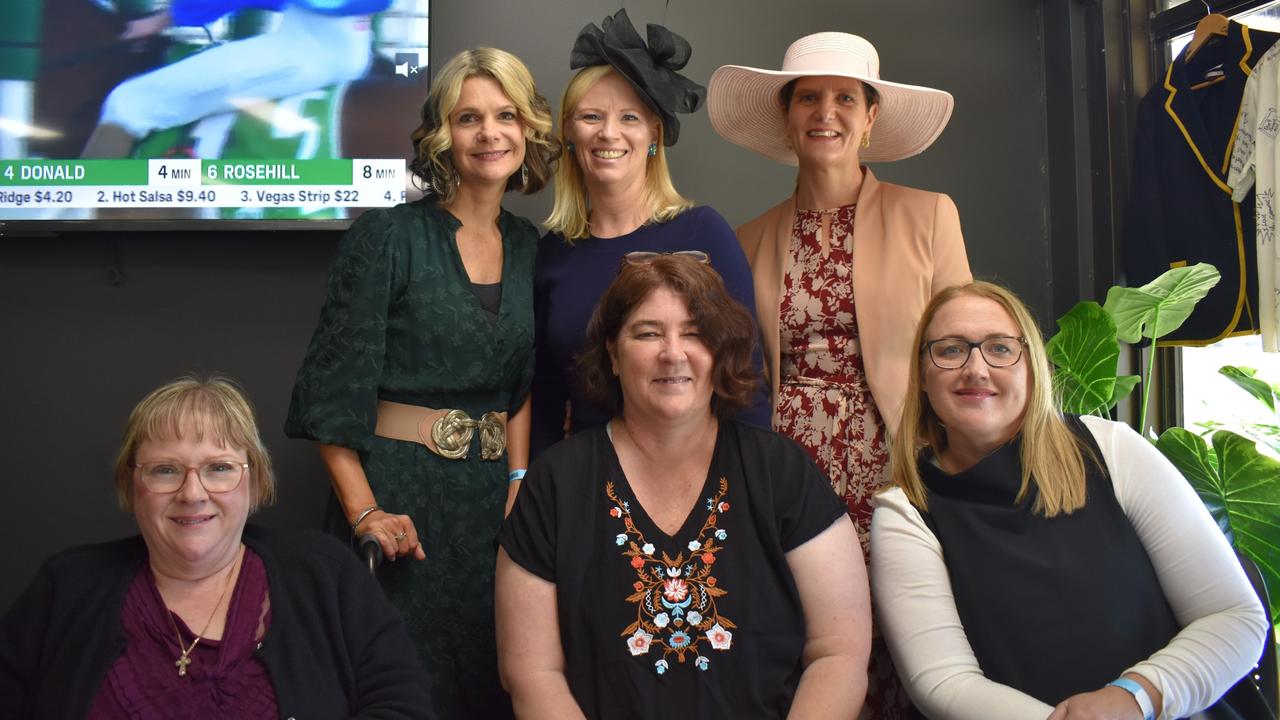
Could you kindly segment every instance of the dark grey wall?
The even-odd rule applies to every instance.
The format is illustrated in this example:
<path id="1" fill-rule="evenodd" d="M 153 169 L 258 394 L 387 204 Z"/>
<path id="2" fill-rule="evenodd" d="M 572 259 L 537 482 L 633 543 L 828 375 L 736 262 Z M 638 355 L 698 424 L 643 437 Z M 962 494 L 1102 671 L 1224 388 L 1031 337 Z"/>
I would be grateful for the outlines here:
<path id="1" fill-rule="evenodd" d="M 259 518 L 275 525 L 316 526 L 325 501 L 328 483 L 310 445 L 286 440 L 280 431 L 292 381 L 322 301 L 325 272 L 338 238 L 331 232 L 296 232 L 75 234 L 45 239 L 0 238 L 0 463 L 7 492 L 0 539 L 6 549 L 0 568 L 0 607 L 7 606 L 47 554 L 72 545 L 131 533 L 132 519 L 115 509 L 109 470 L 124 421 L 132 405 L 150 388 L 189 369 L 220 371 L 241 379 L 256 403 L 281 479 L 280 503 Z M 960 209 L 974 273 L 1012 285 L 1045 317 L 1050 297 L 1044 67 L 1040 5 L 1022 0 L 912 0 L 894 3 L 842 0 L 675 0 L 664 22 L 693 42 L 689 74 L 704 83 L 716 66 L 728 63 L 777 68 L 788 43 L 803 34 L 832 28 L 862 34 L 877 43 L 886 79 L 945 88 L 956 96 L 956 113 L 938 143 L 921 157 L 875 168 L 881 178 L 952 194 Z M 581 0 L 523 3 L 439 0 L 433 12 L 433 60 L 438 63 L 464 47 L 487 44 L 508 48 L 526 60 L 554 106 L 568 78 L 567 53 L 581 25 L 601 19 L 618 6 Z M 737 225 L 788 195 L 794 172 L 717 138 L 703 112 L 683 122 L 681 142 L 672 152 L 673 175 L 684 194 L 715 207 Z M 663 22 L 664 1 L 627 2 L 636 23 Z M 548 205 L 546 197 L 514 200 L 513 209 L 540 220 Z M 388 118 L 389 132 L 409 132 L 416 109 L 406 107 L 403 118 Z M 123 281 L 112 285 L 112 266 L 124 271 Z"/>
<path id="2" fill-rule="evenodd" d="M 866 0 L 674 0 L 632 0 L 623 4 L 640 31 L 646 22 L 661 22 L 690 40 L 694 53 L 685 73 L 704 84 L 719 65 L 732 64 L 778 69 L 788 44 L 802 35 L 827 29 L 861 34 L 877 45 L 884 79 L 945 89 L 956 97 L 956 108 L 949 125 L 934 146 L 918 157 L 873 167 L 882 179 L 950 194 L 958 204 L 974 273 L 1010 285 L 1046 317 L 1049 311 L 1048 196 L 1044 65 L 1040 3 L 1017 0 L 906 0 L 891 3 Z M 620 5 L 586 0 L 563 0 L 512 22 L 504 18 L 512 6 L 492 0 L 476 0 L 466 3 L 436 3 L 432 58 L 438 64 L 461 49 L 487 44 L 510 50 L 523 58 L 558 114 L 560 97 L 571 74 L 567 58 L 575 36 L 586 22 L 598 22 Z M 680 142 L 669 154 L 678 189 L 691 199 L 716 207 L 735 227 L 782 200 L 793 188 L 794 171 L 720 139 L 711 128 L 705 110 L 682 121 Z M 549 197 L 512 202 L 512 207 L 534 218 L 544 218 Z"/>
<path id="3" fill-rule="evenodd" d="M 6 492 L 0 534 L 0 608 L 8 605 L 48 553 L 73 545 L 136 533 L 132 518 L 116 509 L 111 470 L 128 412 L 144 394 L 159 384 L 191 370 L 226 373 L 240 380 L 257 406 L 264 436 L 279 470 L 281 503 L 260 513 L 264 523 L 316 526 L 325 502 L 327 481 L 314 451 L 307 443 L 288 441 L 281 431 L 294 375 L 323 299 L 325 272 L 338 235 L 301 233 L 125 233 L 108 235 L 75 235 L 54 239 L 0 239 L 0 466 Z M 113 285 L 116 267 L 124 272 L 123 280 Z"/>

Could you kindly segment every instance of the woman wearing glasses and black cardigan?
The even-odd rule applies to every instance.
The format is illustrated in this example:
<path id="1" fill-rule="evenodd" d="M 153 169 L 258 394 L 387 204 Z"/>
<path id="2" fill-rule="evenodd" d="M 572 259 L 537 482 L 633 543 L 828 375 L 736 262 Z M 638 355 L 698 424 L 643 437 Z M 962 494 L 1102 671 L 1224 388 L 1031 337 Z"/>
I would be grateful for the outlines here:
<path id="1" fill-rule="evenodd" d="M 354 554 L 333 539 L 319 534 L 261 528 L 246 523 L 251 512 L 275 498 L 272 463 L 261 439 L 252 407 L 240 389 L 227 379 L 185 377 L 151 391 L 130 414 L 115 466 L 116 491 L 122 507 L 133 514 L 139 533 L 126 539 L 72 548 L 52 556 L 0 620 L 0 717 L 46 720 L 68 718 L 374 718 L 404 720 L 432 718 L 428 678 L 398 614 Z"/>

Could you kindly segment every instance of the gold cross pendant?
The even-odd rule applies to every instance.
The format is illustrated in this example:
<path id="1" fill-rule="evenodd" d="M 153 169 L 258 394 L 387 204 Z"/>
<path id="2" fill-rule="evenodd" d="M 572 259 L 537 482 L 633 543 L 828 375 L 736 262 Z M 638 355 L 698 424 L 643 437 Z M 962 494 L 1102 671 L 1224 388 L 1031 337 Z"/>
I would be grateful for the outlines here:
<path id="1" fill-rule="evenodd" d="M 192 661 L 185 655 L 181 655 L 179 659 L 174 663 L 178 668 L 178 677 L 185 677 L 187 673 L 187 667 Z"/>

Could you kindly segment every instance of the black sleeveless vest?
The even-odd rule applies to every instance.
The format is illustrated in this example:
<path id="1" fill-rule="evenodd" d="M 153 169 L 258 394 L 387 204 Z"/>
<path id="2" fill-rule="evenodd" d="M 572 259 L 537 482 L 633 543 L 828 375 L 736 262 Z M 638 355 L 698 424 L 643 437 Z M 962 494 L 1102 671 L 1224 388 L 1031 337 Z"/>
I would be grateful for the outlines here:
<path id="1" fill-rule="evenodd" d="M 919 463 L 930 510 L 922 515 L 940 542 L 961 621 L 982 670 L 988 678 L 1054 705 L 1075 694 L 1099 689 L 1129 667 L 1167 645 L 1180 628 L 1164 596 L 1148 554 L 1117 501 L 1107 470 L 1087 461 L 1087 500 L 1085 506 L 1068 515 L 1046 518 L 1031 511 L 1038 493 L 1033 483 L 1022 502 L 1014 502 L 1021 480 L 1020 435 L 966 471 L 950 476 L 924 458 Z M 1068 417 L 1068 426 L 1101 458 L 1097 443 L 1078 418 Z"/>

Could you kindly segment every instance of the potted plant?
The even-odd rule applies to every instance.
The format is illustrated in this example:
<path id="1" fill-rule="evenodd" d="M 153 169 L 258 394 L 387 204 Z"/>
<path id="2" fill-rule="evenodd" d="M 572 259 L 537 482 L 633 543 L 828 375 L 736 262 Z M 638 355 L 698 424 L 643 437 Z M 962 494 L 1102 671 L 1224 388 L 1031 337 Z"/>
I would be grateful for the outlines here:
<path id="1" fill-rule="evenodd" d="M 1060 330 L 1046 345 L 1055 367 L 1055 384 L 1064 413 L 1106 415 L 1141 382 L 1142 394 L 1138 431 L 1145 432 L 1154 361 L 1153 352 L 1142 376 L 1118 375 L 1120 343 L 1153 342 L 1177 329 L 1220 278 L 1214 266 L 1203 264 L 1172 269 L 1140 288 L 1112 287 L 1103 306 L 1091 301 L 1080 302 L 1058 321 Z M 1239 433 L 1212 422 L 1205 437 L 1180 427 L 1169 428 L 1153 440 L 1156 446 L 1187 478 L 1235 549 L 1253 560 L 1265 577 L 1274 623 L 1280 621 L 1280 461 L 1258 449 L 1261 441 L 1280 453 L 1280 414 L 1276 424 L 1256 424 Z M 1276 414 L 1280 389 L 1256 377 L 1251 369 L 1226 366 L 1220 371 Z"/>

